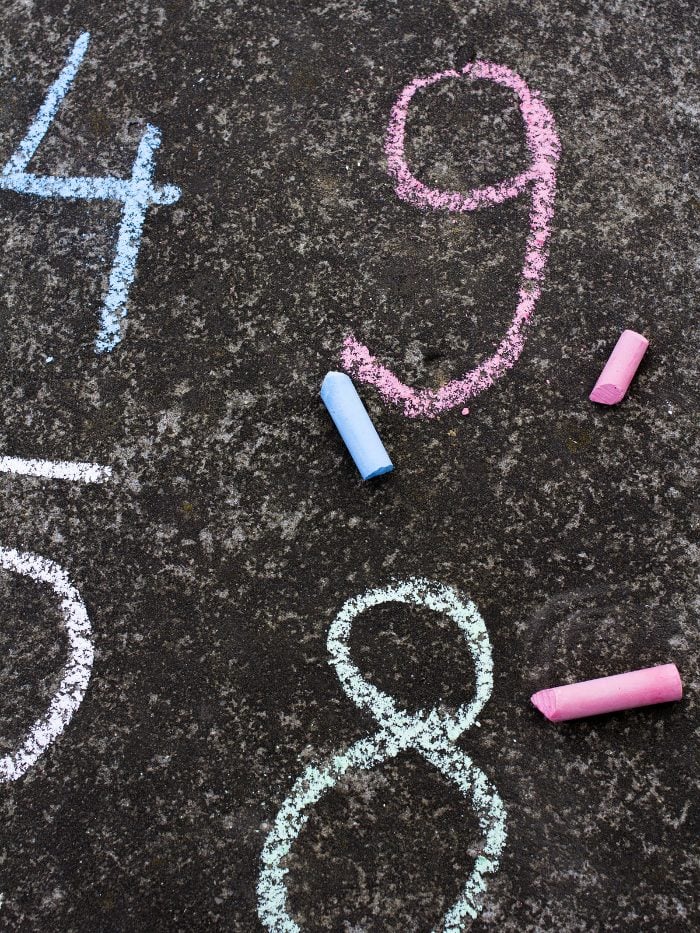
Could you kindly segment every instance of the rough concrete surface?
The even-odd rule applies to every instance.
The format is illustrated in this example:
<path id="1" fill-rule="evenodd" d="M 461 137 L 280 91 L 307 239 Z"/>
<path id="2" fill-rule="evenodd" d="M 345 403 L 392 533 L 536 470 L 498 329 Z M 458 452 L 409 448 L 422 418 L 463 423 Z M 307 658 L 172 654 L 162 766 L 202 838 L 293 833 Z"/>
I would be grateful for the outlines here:
<path id="1" fill-rule="evenodd" d="M 95 664 L 86 697 L 65 732 L 24 777 L 0 786 L 0 929 L 72 931 L 261 930 L 255 894 L 262 846 L 276 814 L 300 772 L 377 728 L 344 694 L 325 651 L 329 624 L 347 597 L 414 574 L 447 584 L 475 601 L 487 624 L 494 655 L 494 691 L 478 722 L 458 742 L 497 787 L 508 814 L 508 841 L 473 931 L 685 931 L 700 926 L 698 490 L 698 45 L 700 10 L 691 0 L 324 2 L 5 0 L 0 11 L 0 164 L 9 158 L 80 32 L 93 34 L 87 58 L 30 168 L 47 174 L 128 174 L 139 138 L 149 121 L 162 130 L 155 180 L 183 188 L 178 204 L 149 209 L 122 342 L 111 354 L 95 355 L 93 344 L 119 220 L 118 205 L 59 201 L 1 192 L 0 455 L 93 461 L 114 467 L 113 483 L 91 485 L 0 475 L 0 543 L 47 556 L 65 568 L 85 601 L 94 630 Z M 424 213 L 398 199 L 386 170 L 383 139 L 392 103 L 408 80 L 478 58 L 506 64 L 539 90 L 556 119 L 562 147 L 549 265 L 534 322 L 519 364 L 491 390 L 438 420 L 409 420 L 369 388 L 359 389 L 397 468 L 391 476 L 363 485 L 317 395 L 324 373 L 338 366 L 343 337 L 352 330 L 412 385 L 437 386 L 469 369 L 492 348 L 512 316 L 527 227 L 528 196 L 471 214 Z M 472 869 L 483 838 L 469 803 L 414 751 L 365 773 L 351 774 L 313 810 L 286 864 L 290 908 L 303 931 L 427 931 L 437 927 Z M 514 174 L 528 161 L 514 96 L 482 82 L 435 86 L 410 112 L 408 153 L 417 175 L 438 186 L 463 190 Z M 455 625 L 429 611 L 386 606 L 367 613 L 353 628 L 352 653 L 364 674 L 408 709 L 455 706 L 471 697 L 475 673 Z M 56 602 L 45 588 L 5 571 L 0 576 L 0 755 L 11 751 L 55 689 L 67 651 Z M 687 690 L 681 703 L 557 726 L 546 723 L 527 700 L 538 687 L 669 661 L 677 662 Z M 627 399 L 615 409 L 593 406 L 586 396 L 623 328 L 645 332 L 651 346 Z"/>

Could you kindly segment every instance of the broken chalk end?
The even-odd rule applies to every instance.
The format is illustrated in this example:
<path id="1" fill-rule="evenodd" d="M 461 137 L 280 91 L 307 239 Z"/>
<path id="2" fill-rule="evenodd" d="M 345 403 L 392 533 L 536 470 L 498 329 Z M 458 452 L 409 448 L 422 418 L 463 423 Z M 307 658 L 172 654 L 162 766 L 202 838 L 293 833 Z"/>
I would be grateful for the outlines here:
<path id="1" fill-rule="evenodd" d="M 379 467 L 375 470 L 367 474 L 363 479 L 372 479 L 388 473 L 392 472 L 394 468 L 393 463 L 389 462 L 389 463 Z"/>
<path id="2" fill-rule="evenodd" d="M 596 403 L 606 405 L 616 405 L 624 398 L 625 392 L 621 390 L 618 386 L 611 384 L 603 384 L 597 383 L 589 396 L 589 400 Z"/>
<path id="3" fill-rule="evenodd" d="M 549 688 L 534 693 L 531 697 L 532 704 L 550 721 L 556 721 L 556 690 Z"/>

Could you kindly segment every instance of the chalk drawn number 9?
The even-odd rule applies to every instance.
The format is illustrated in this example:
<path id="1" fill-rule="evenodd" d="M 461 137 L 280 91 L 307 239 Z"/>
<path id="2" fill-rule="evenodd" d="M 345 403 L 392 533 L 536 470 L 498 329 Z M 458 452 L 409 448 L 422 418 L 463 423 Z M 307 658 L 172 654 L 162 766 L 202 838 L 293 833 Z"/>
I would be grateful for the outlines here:
<path id="1" fill-rule="evenodd" d="M 465 402 L 490 387 L 514 365 L 523 350 L 526 326 L 530 321 L 539 297 L 547 261 L 546 245 L 550 235 L 556 186 L 556 167 L 561 151 L 553 116 L 536 91 L 532 91 L 521 77 L 504 66 L 485 61 L 474 61 L 458 71 L 451 69 L 415 79 L 403 89 L 392 110 L 385 146 L 389 174 L 394 178 L 396 195 L 417 208 L 467 212 L 508 201 L 529 189 L 531 198 L 530 227 L 521 274 L 516 309 L 508 330 L 493 354 L 464 375 L 437 389 L 415 389 L 402 382 L 389 368 L 382 365 L 354 335 L 349 335 L 344 342 L 342 361 L 347 373 L 378 389 L 385 401 L 401 406 L 406 416 L 432 418 Z M 465 194 L 428 187 L 412 174 L 405 157 L 405 131 L 409 105 L 416 92 L 444 80 L 461 78 L 490 81 L 514 91 L 518 98 L 531 162 L 525 171 L 498 184 L 472 190 Z"/>

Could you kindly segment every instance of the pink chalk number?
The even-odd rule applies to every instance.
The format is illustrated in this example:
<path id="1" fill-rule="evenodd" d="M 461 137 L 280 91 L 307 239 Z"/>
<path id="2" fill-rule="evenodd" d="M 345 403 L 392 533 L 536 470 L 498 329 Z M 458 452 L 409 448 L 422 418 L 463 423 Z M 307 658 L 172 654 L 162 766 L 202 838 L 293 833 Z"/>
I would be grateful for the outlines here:
<path id="1" fill-rule="evenodd" d="M 418 208 L 466 212 L 505 202 L 528 190 L 531 196 L 530 224 L 515 313 L 507 331 L 494 353 L 460 378 L 455 379 L 438 389 L 416 389 L 407 385 L 373 356 L 368 348 L 352 334 L 343 342 L 342 363 L 347 372 L 365 383 L 375 386 L 385 400 L 402 407 L 405 416 L 432 418 L 467 401 L 493 385 L 518 359 L 524 346 L 526 325 L 530 322 L 540 293 L 547 261 L 547 242 L 550 235 L 556 185 L 556 167 L 561 151 L 553 116 L 535 91 L 531 91 L 523 79 L 504 66 L 485 61 L 477 61 L 466 65 L 459 71 L 451 69 L 415 79 L 403 89 L 392 110 L 385 143 L 388 170 L 395 180 L 395 191 L 400 198 Z M 409 105 L 416 91 L 445 80 L 463 77 L 473 80 L 487 80 L 514 91 L 518 97 L 531 163 L 525 171 L 496 185 L 473 189 L 466 194 L 427 187 L 412 174 L 405 157 L 405 129 Z"/>

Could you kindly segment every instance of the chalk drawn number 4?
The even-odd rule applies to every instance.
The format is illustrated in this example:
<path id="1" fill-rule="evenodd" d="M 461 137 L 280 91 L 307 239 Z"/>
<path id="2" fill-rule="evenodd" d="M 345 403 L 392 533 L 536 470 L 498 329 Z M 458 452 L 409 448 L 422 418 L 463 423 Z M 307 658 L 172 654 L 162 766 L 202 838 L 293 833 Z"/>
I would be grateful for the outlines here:
<path id="1" fill-rule="evenodd" d="M 176 185 L 157 187 L 153 184 L 156 151 L 160 145 L 160 130 L 148 124 L 138 145 L 130 180 L 109 176 L 98 177 L 78 176 L 73 177 L 41 176 L 27 171 L 30 162 L 47 132 L 63 99 L 69 91 L 88 48 L 90 36 L 86 31 L 76 41 L 63 69 L 49 90 L 26 134 L 0 173 L 0 189 L 41 197 L 91 201 L 116 201 L 122 205 L 122 214 L 114 258 L 110 273 L 108 289 L 101 308 L 99 328 L 95 344 L 95 353 L 110 351 L 121 341 L 121 320 L 125 317 L 129 289 L 134 277 L 146 213 L 150 205 L 169 205 L 177 201 L 182 193 Z"/>

